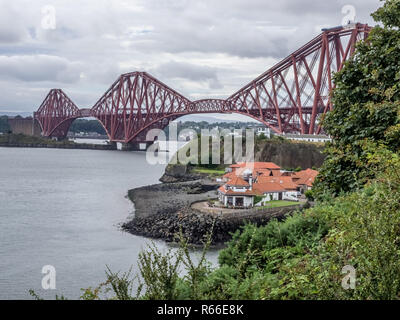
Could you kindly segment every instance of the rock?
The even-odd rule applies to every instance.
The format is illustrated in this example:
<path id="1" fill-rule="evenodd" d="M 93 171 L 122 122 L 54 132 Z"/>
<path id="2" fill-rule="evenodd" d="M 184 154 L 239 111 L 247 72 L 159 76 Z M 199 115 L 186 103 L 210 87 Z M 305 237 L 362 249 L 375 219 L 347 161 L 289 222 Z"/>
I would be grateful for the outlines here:
<path id="1" fill-rule="evenodd" d="M 154 215 L 144 218 L 136 218 L 122 225 L 122 229 L 128 232 L 138 235 L 165 240 L 170 242 L 175 240 L 181 228 L 186 239 L 192 244 L 201 245 L 206 236 L 212 231 L 211 229 L 214 221 L 214 228 L 212 238 L 212 245 L 224 243 L 232 239 L 230 235 L 248 222 L 263 225 L 267 223 L 273 218 L 283 219 L 291 210 L 278 209 L 274 211 L 269 211 L 263 214 L 256 214 L 244 218 L 239 216 L 222 217 L 199 212 L 189 207 L 186 207 L 178 212 L 170 212 L 159 215 Z"/>

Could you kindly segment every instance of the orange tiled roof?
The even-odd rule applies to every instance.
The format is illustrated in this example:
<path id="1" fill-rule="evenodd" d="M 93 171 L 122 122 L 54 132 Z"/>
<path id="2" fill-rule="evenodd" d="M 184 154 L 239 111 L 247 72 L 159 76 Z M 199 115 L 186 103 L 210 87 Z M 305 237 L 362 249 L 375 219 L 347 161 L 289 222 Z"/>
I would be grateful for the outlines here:
<path id="1" fill-rule="evenodd" d="M 282 175 L 280 171 L 281 170 L 273 170 L 271 171 L 273 176 L 276 177 L 278 177 Z"/>
<path id="2" fill-rule="evenodd" d="M 242 196 L 240 195 L 249 196 L 253 196 L 258 194 L 253 190 L 249 190 L 237 192 L 237 191 L 230 190 L 226 190 L 225 187 L 226 186 L 222 186 L 217 190 L 219 191 L 226 195 L 233 195 Z"/>
<path id="3" fill-rule="evenodd" d="M 297 190 L 298 185 L 294 182 L 293 183 L 292 177 L 288 176 L 271 177 L 267 176 L 260 176 L 257 181 L 259 183 L 273 182 L 278 184 L 282 186 L 285 190 Z"/>
<path id="4" fill-rule="evenodd" d="M 263 175 L 270 176 L 272 171 L 268 169 L 254 169 L 253 172 L 253 177 L 260 176 L 258 175 Z"/>
<path id="5" fill-rule="evenodd" d="M 236 175 L 236 173 L 234 172 L 230 172 L 228 173 L 227 173 L 223 175 L 223 178 L 231 180 L 229 179 L 231 179 L 235 177 Z"/>
<path id="6" fill-rule="evenodd" d="M 280 184 L 273 182 L 263 182 L 261 183 L 257 183 L 253 184 L 253 190 L 259 195 L 261 195 L 268 192 L 283 192 L 287 190 L 280 185 Z"/>
<path id="7" fill-rule="evenodd" d="M 249 186 L 249 183 L 241 178 L 239 177 L 235 177 L 233 178 L 226 183 L 226 185 L 233 186 Z"/>
<path id="8" fill-rule="evenodd" d="M 319 173 L 318 171 L 310 169 L 306 169 L 296 173 L 295 174 L 293 177 L 295 183 L 299 185 L 306 185 L 310 187 L 311 187 L 314 182 L 316 177 Z"/>

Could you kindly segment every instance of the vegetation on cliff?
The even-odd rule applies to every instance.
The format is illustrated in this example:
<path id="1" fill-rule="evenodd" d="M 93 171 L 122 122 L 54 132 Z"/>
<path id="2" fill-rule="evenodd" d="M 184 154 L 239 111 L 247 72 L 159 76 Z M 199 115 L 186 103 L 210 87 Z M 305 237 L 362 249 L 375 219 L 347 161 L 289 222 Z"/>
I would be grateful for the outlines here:
<path id="1" fill-rule="evenodd" d="M 319 168 L 322 164 L 325 157 L 324 152 L 324 144 L 311 143 L 307 142 L 295 142 L 279 137 L 274 136 L 270 139 L 261 136 L 255 138 L 254 151 L 254 160 L 262 162 L 274 162 L 282 168 L 287 170 L 294 171 L 310 168 Z M 212 142 L 210 138 L 210 147 L 208 155 L 208 164 L 202 158 L 204 151 L 201 147 L 201 137 L 199 136 L 197 140 L 191 141 L 178 152 L 187 156 L 186 163 L 181 162 L 177 153 L 172 158 L 161 181 L 170 182 L 186 181 L 195 179 L 199 179 L 207 176 L 212 178 L 223 175 L 226 167 L 230 164 L 225 164 L 224 157 L 224 139 L 219 140 L 219 153 L 217 156 L 219 159 L 219 164 L 212 161 Z M 242 153 L 245 154 L 245 140 L 243 140 Z M 232 147 L 232 157 L 235 155 L 234 144 Z M 197 153 L 193 147 L 197 141 Z"/>
<path id="2" fill-rule="evenodd" d="M 324 150 L 325 145 L 321 143 L 297 142 L 284 139 L 274 138 L 272 139 L 264 139 L 266 140 L 258 139 L 256 141 L 256 151 L 255 160 L 262 162 L 271 162 L 275 163 L 281 167 L 289 170 L 313 168 L 320 168 L 325 159 Z"/>

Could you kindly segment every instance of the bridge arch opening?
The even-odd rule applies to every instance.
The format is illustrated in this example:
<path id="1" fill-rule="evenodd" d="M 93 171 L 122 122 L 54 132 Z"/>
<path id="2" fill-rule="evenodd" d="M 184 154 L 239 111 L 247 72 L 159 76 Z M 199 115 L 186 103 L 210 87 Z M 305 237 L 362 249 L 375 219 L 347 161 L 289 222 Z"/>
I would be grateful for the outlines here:
<path id="1" fill-rule="evenodd" d="M 110 141 L 106 131 L 101 122 L 97 119 L 93 117 L 87 116 L 89 117 L 82 117 L 74 119 L 71 123 L 68 129 L 66 137 L 67 138 L 76 142 L 82 143 L 99 144 L 106 144 Z"/>

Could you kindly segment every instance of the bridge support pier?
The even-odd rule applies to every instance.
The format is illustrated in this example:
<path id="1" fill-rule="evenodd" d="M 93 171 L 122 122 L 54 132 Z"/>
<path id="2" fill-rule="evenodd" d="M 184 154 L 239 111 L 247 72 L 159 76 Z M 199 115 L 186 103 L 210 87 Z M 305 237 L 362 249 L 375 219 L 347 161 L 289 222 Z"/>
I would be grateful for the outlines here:
<path id="1" fill-rule="evenodd" d="M 152 143 L 153 142 L 131 142 L 129 143 L 119 143 L 118 146 L 118 150 L 125 151 L 146 151 L 148 148 Z"/>

